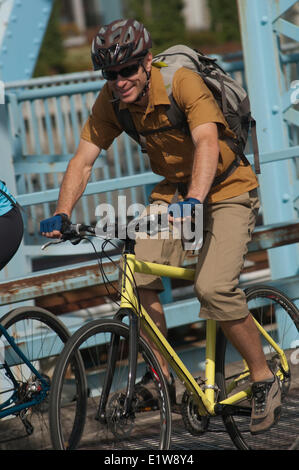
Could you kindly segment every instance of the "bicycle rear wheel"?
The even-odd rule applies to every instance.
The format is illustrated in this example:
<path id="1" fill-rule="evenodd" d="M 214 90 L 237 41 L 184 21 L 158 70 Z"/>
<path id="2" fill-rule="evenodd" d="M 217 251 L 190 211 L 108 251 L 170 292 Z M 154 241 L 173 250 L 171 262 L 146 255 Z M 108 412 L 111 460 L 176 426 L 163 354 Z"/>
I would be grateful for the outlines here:
<path id="1" fill-rule="evenodd" d="M 66 450 L 70 449 L 68 436 L 77 412 L 75 406 L 65 407 L 63 398 L 64 390 L 72 379 L 69 373 L 69 365 L 74 355 L 79 349 L 84 361 L 89 390 L 87 414 L 81 425 L 84 429 L 78 449 L 87 450 L 107 450 L 165 449 L 169 449 L 171 428 L 171 413 L 167 387 L 160 365 L 146 342 L 140 337 L 136 382 L 140 379 L 146 371 L 150 373 L 156 388 L 159 405 L 156 409 L 152 407 L 142 407 L 135 396 L 130 414 L 127 418 L 122 418 L 122 412 L 127 382 L 128 370 L 128 352 L 129 328 L 121 322 L 113 320 L 95 320 L 81 327 L 71 338 L 62 354 L 54 374 L 51 396 L 51 407 L 50 420 L 52 441 L 55 449 Z M 98 416 L 99 404 L 102 397 L 103 383 L 106 371 L 113 374 L 113 382 L 104 412 L 100 420 Z M 107 364 L 109 345 L 112 335 L 118 340 L 117 359 L 114 371 Z"/>
<path id="2" fill-rule="evenodd" d="M 3 418 L 0 422 L 0 449 L 51 449 L 48 414 L 49 408 L 49 391 L 43 391 L 43 384 L 41 380 L 31 369 L 23 358 L 19 357 L 2 333 L 0 344 L 1 349 L 0 386 L 0 414 Z M 47 310 L 33 306 L 16 308 L 1 318 L 1 324 L 6 330 L 28 360 L 35 368 L 47 385 L 51 388 L 53 371 L 58 357 L 70 335 L 67 328 L 57 317 Z M 74 367 L 77 377 L 82 373 L 83 365 L 77 356 L 74 361 Z M 12 415 L 8 409 L 13 406 L 19 406 L 18 410 Z M 75 429 L 71 440 L 77 441 L 79 437 Z M 35 405 L 25 406 L 34 400 Z"/>
<path id="3" fill-rule="evenodd" d="M 282 404 L 282 412 L 278 423 L 269 430 L 259 435 L 251 435 L 249 429 L 251 405 L 249 400 L 238 403 L 248 409 L 248 416 L 223 416 L 224 423 L 229 434 L 236 447 L 243 450 L 249 449 L 276 450 L 295 448 L 299 432 L 299 372 L 298 368 L 299 358 L 299 313 L 297 308 L 285 295 L 275 288 L 264 286 L 257 286 L 246 290 L 247 301 L 250 312 L 284 351 L 290 371 L 285 371 L 278 354 L 264 337 L 261 337 L 264 352 L 268 362 L 272 369 L 281 373 Z M 222 400 L 239 391 L 247 389 L 250 385 L 250 376 L 241 357 L 237 352 L 227 341 L 220 329 L 217 341 L 216 368 L 216 380 L 220 390 L 219 400 Z"/>

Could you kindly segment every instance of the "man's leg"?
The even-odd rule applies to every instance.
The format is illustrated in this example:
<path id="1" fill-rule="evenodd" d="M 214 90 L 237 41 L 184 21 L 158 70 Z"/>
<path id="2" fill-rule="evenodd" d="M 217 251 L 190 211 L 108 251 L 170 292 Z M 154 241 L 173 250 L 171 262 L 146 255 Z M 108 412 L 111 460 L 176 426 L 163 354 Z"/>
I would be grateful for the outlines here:
<path id="1" fill-rule="evenodd" d="M 236 348 L 246 361 L 249 368 L 252 382 L 252 397 L 253 395 L 250 429 L 252 434 L 258 434 L 267 431 L 279 418 L 281 411 L 281 392 L 279 380 L 269 368 L 261 345 L 260 335 L 251 315 L 248 315 L 245 319 L 232 321 L 221 322 L 221 326 L 225 334 L 229 340 Z"/>
<path id="2" fill-rule="evenodd" d="M 250 240 L 254 226 L 257 201 L 253 193 L 245 194 L 214 204 L 208 208 L 205 230 L 205 238 L 197 266 L 196 285 L 196 291 L 201 303 L 200 317 L 215 319 L 219 321 L 226 336 L 246 361 L 250 371 L 252 386 L 252 411 L 250 428 L 252 433 L 264 432 L 275 423 L 279 415 L 281 406 L 280 399 L 280 387 L 277 379 L 269 368 L 263 351 L 259 332 L 248 309 L 245 293 L 239 287 L 239 278 L 247 251 L 247 245 Z"/>
<path id="3" fill-rule="evenodd" d="M 136 238 L 135 253 L 138 260 L 146 261 L 150 262 L 175 266 L 180 266 L 184 255 L 181 240 L 177 238 L 172 238 L 171 232 L 168 239 L 161 234 L 159 239 L 147 237 L 146 239 L 139 237 Z M 162 333 L 166 338 L 167 334 L 167 328 L 163 308 L 160 302 L 159 293 L 163 291 L 163 283 L 161 278 L 153 275 L 134 273 L 136 284 L 137 284 L 141 302 L 143 306 Z M 149 342 L 158 360 L 164 374 L 168 381 L 171 379 L 167 363 L 154 344 L 150 342 L 146 334 L 141 332 L 146 340 Z M 157 201 L 147 208 L 147 213 L 156 214 L 162 214 L 167 212 L 168 204 L 162 201 Z"/>
<path id="4" fill-rule="evenodd" d="M 160 302 L 158 291 L 154 290 L 144 289 L 139 289 L 141 302 L 143 306 L 161 332 L 166 337 L 167 335 L 167 328 L 163 308 Z M 151 340 L 147 337 L 146 333 L 141 331 L 141 334 L 149 344 L 157 359 L 168 384 L 168 389 L 170 400 L 173 407 L 176 403 L 176 392 L 175 381 L 169 370 L 167 362 Z M 137 385 L 136 383 L 136 392 L 140 394 L 143 398 L 145 392 L 147 397 L 151 394 L 153 399 L 155 399 L 157 395 L 156 389 L 153 390 L 152 385 L 152 381 L 146 373 L 145 375 Z"/>
<path id="5" fill-rule="evenodd" d="M 272 378 L 273 374 L 269 368 L 262 348 L 259 332 L 250 314 L 247 317 L 237 320 L 219 322 L 227 338 L 246 361 L 251 373 L 251 381 L 256 382 Z M 142 304 L 164 336 L 167 337 L 167 330 L 163 308 L 160 302 L 158 293 L 152 290 L 140 289 L 140 296 Z M 164 358 L 152 342 L 151 347 L 159 361 L 163 372 L 167 379 L 170 379 L 168 365 Z"/>
<path id="6" fill-rule="evenodd" d="M 209 206 L 206 211 L 205 230 L 205 239 L 198 261 L 196 281 L 196 291 L 201 302 L 201 309 L 200 316 L 207 318 L 212 318 L 219 321 L 226 336 L 245 359 L 252 374 L 252 380 L 257 381 L 273 376 L 269 369 L 264 355 L 258 330 L 248 310 L 245 293 L 238 286 L 240 273 L 243 267 L 245 256 L 247 252 L 247 245 L 251 238 L 251 233 L 254 228 L 258 202 L 255 194 L 244 194 Z"/>
<path id="7" fill-rule="evenodd" d="M 167 328 L 163 308 L 160 302 L 158 292 L 154 290 L 144 289 L 139 289 L 141 302 L 143 306 L 154 322 L 161 332 L 166 338 L 167 335 Z M 157 359 L 167 380 L 170 382 L 170 375 L 168 365 L 165 359 L 157 349 L 155 345 L 149 340 L 145 333 L 141 332 L 141 333 L 150 345 Z"/>
<path id="8" fill-rule="evenodd" d="M 219 322 L 225 335 L 246 361 L 250 371 L 252 381 L 255 382 L 261 381 L 273 378 L 273 375 L 268 366 L 262 347 L 259 332 L 250 314 L 247 317 L 236 320 Z"/>

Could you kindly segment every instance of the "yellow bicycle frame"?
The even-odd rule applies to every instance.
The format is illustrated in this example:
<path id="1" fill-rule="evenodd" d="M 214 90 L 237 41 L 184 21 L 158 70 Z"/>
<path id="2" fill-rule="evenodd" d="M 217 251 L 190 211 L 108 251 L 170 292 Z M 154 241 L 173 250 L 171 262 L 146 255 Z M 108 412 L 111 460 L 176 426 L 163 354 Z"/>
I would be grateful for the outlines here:
<path id="1" fill-rule="evenodd" d="M 244 390 L 233 395 L 219 403 L 215 402 L 215 364 L 216 342 L 216 320 L 206 320 L 206 356 L 205 379 L 204 391 L 199 385 L 155 324 L 149 315 L 142 306 L 138 304 L 138 300 L 134 293 L 134 272 L 187 280 L 194 280 L 195 270 L 147 262 L 138 261 L 133 254 L 123 254 L 123 273 L 121 283 L 121 308 L 133 308 L 140 319 L 141 326 L 148 336 L 153 342 L 184 385 L 198 406 L 198 411 L 201 416 L 215 414 L 215 404 L 228 405 L 235 404 L 244 399 L 250 397 L 250 389 Z M 281 357 L 282 365 L 288 372 L 288 364 L 283 351 L 273 340 L 259 323 L 255 320 L 258 328 L 261 333 Z M 246 364 L 243 373 L 234 381 L 235 385 L 240 380 L 249 374 Z M 232 384 L 230 391 L 235 387 Z"/>

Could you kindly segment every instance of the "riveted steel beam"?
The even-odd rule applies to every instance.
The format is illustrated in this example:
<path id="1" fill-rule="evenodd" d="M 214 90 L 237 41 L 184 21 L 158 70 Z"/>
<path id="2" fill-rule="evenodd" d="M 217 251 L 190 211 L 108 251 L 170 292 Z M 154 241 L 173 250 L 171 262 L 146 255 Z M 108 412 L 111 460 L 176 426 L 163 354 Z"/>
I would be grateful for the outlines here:
<path id="1" fill-rule="evenodd" d="M 0 79 L 5 82 L 9 81 L 27 79 L 31 77 L 37 60 L 42 42 L 48 23 L 52 9 L 53 4 L 53 0 L 10 0 L 0 3 Z"/>
<path id="2" fill-rule="evenodd" d="M 257 122 L 257 128 L 261 158 L 261 163 L 267 162 L 267 155 L 276 153 L 278 149 L 282 157 L 280 161 L 274 161 L 266 165 L 262 165 L 262 173 L 259 177 L 264 223 L 268 225 L 283 223 L 298 218 L 293 202 L 297 196 L 298 188 L 298 181 L 295 164 L 293 158 L 284 159 L 284 157 L 298 156 L 298 151 L 291 148 L 289 129 L 287 120 L 298 123 L 296 111 L 291 102 L 290 86 L 284 73 L 280 37 L 282 29 L 293 37 L 297 37 L 299 29 L 297 25 L 287 22 L 281 16 L 298 2 L 293 1 L 263 0 L 238 0 L 242 37 L 244 62 L 253 116 Z M 290 245 L 269 253 L 272 278 L 279 278 L 292 275 L 298 272 L 299 259 L 298 246 Z"/>

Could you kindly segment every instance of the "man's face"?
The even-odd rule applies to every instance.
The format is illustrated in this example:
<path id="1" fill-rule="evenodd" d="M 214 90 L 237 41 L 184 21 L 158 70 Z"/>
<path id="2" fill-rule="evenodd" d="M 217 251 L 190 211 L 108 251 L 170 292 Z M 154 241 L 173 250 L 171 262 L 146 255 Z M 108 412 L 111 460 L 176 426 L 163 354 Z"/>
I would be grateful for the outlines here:
<path id="1" fill-rule="evenodd" d="M 149 52 L 145 58 L 138 60 L 134 59 L 122 65 L 111 67 L 105 71 L 108 75 L 104 77 L 107 78 L 110 89 L 114 92 L 115 96 L 125 103 L 134 103 L 145 86 L 147 81 L 147 77 L 144 68 L 150 72 L 152 56 Z M 114 72 L 114 74 L 110 74 L 110 72 Z"/>

